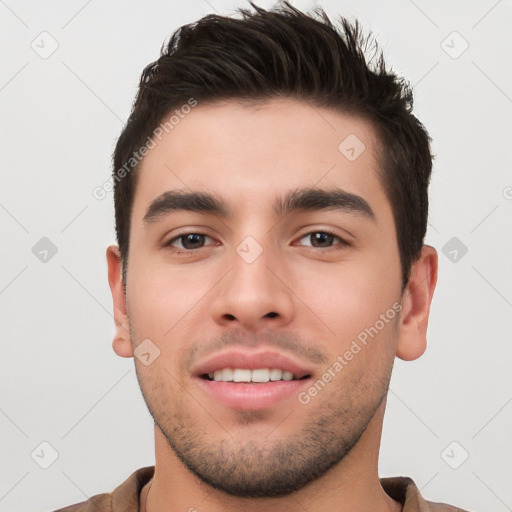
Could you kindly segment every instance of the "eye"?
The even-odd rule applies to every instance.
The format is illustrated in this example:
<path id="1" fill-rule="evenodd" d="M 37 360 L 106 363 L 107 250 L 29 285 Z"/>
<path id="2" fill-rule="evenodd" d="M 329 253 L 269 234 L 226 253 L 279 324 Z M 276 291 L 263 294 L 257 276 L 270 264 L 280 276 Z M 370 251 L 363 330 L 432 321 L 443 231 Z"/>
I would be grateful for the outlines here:
<path id="1" fill-rule="evenodd" d="M 182 252 L 191 251 L 195 249 L 199 249 L 205 246 L 205 239 L 213 240 L 212 238 L 204 234 L 200 233 L 185 233 L 173 238 L 164 245 L 173 249 L 177 249 L 177 252 Z M 179 249 L 183 249 L 185 251 L 179 251 Z"/>
<path id="2" fill-rule="evenodd" d="M 324 230 L 319 231 L 315 231 L 308 233 L 300 238 L 299 242 L 304 239 L 309 240 L 310 244 L 304 244 L 307 246 L 318 248 L 331 248 L 336 239 L 340 243 L 336 245 L 348 246 L 349 244 L 344 240 L 340 237 L 331 232 Z"/>

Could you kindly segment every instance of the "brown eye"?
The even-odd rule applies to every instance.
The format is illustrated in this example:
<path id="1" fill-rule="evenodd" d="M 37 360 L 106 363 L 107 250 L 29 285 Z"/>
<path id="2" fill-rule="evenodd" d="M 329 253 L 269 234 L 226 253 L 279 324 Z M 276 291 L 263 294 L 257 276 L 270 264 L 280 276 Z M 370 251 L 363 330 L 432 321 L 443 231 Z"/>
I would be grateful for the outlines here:
<path id="1" fill-rule="evenodd" d="M 314 231 L 303 236 L 298 240 L 302 240 L 306 239 L 310 242 L 303 245 L 310 246 L 316 248 L 328 248 L 332 247 L 335 240 L 339 241 L 341 245 L 348 245 L 345 241 L 338 236 L 332 233 L 325 231 Z"/>
<path id="2" fill-rule="evenodd" d="M 328 233 L 322 232 L 316 232 L 318 233 L 313 233 L 309 235 L 310 237 L 310 241 L 312 242 L 312 246 L 317 247 L 331 246 L 334 239 L 334 236 Z"/>
<path id="3" fill-rule="evenodd" d="M 192 250 L 202 248 L 205 244 L 205 239 L 212 239 L 205 234 L 197 233 L 187 233 L 178 236 L 169 241 L 166 245 L 172 248 L 188 250 Z"/>

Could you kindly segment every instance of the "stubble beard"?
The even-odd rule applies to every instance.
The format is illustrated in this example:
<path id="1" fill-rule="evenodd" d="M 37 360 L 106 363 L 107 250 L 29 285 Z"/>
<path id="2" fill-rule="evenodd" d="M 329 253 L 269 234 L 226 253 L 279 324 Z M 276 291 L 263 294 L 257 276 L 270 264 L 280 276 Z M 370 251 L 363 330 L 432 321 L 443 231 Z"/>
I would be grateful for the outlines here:
<path id="1" fill-rule="evenodd" d="M 276 418 L 276 432 L 259 442 L 250 440 L 250 435 L 243 439 L 233 437 L 224 429 L 222 439 L 214 440 L 208 437 L 210 429 L 204 425 L 214 421 L 205 413 L 207 420 L 200 421 L 190 415 L 185 404 L 193 399 L 184 395 L 180 385 L 175 386 L 180 393 L 176 400 L 165 399 L 169 394 L 169 376 L 151 374 L 152 380 L 141 374 L 136 363 L 136 372 L 142 394 L 153 420 L 166 439 L 171 449 L 186 468 L 202 482 L 231 496 L 243 498 L 272 498 L 286 496 L 299 490 L 319 478 L 342 461 L 358 442 L 387 395 L 393 367 L 392 363 L 378 375 L 372 369 L 366 369 L 356 380 L 343 379 L 344 383 L 334 382 L 328 386 L 336 386 L 337 393 L 329 394 L 323 389 L 310 404 L 295 404 L 301 414 L 309 419 L 291 435 L 284 439 L 275 440 L 279 431 L 278 423 L 294 421 L 293 409 L 288 417 Z M 248 414 L 241 412 L 238 416 L 239 426 L 258 422 L 258 412 Z M 132 344 L 136 338 L 131 324 Z M 304 406 L 310 408 L 306 415 L 302 414 Z"/>
<path id="2" fill-rule="evenodd" d="M 342 461 L 358 442 L 387 395 L 391 370 L 388 377 L 378 381 L 379 386 L 365 387 L 366 397 L 362 398 L 359 394 L 349 407 L 342 401 L 326 403 L 312 410 L 311 418 L 290 437 L 275 441 L 277 431 L 267 439 L 258 442 L 248 439 L 235 438 L 226 433 L 221 440 L 211 440 L 203 423 L 193 418 L 181 406 L 172 411 L 172 407 L 149 399 L 141 383 L 141 390 L 151 415 L 173 451 L 186 468 L 204 483 L 231 496 L 246 498 L 261 498 L 282 497 L 297 491 L 319 478 Z M 241 415 L 240 424 L 252 423 Z M 293 412 L 284 422 L 293 421 Z M 297 403 L 297 408 L 311 406 Z M 158 395 L 158 389 L 153 386 L 152 391 Z M 276 423 L 283 421 L 281 416 Z"/>

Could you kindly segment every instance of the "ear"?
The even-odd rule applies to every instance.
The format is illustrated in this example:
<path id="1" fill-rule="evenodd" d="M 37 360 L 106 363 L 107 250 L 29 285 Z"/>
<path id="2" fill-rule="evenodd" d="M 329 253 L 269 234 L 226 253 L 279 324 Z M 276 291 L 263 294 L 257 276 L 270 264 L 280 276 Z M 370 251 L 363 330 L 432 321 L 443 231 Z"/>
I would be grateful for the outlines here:
<path id="1" fill-rule="evenodd" d="M 113 300 L 115 331 L 113 342 L 113 349 L 120 357 L 134 357 L 131 341 L 127 312 L 125 292 L 122 280 L 122 270 L 121 259 L 119 249 L 116 245 L 112 245 L 107 248 L 106 254 L 108 269 L 108 278 Z"/>
<path id="2" fill-rule="evenodd" d="M 403 295 L 399 337 L 397 347 L 396 356 L 404 360 L 414 360 L 421 356 L 426 348 L 426 334 L 431 302 L 437 280 L 438 266 L 438 258 L 436 250 L 429 246 L 423 246 L 420 256 L 412 266 L 409 280 Z"/>

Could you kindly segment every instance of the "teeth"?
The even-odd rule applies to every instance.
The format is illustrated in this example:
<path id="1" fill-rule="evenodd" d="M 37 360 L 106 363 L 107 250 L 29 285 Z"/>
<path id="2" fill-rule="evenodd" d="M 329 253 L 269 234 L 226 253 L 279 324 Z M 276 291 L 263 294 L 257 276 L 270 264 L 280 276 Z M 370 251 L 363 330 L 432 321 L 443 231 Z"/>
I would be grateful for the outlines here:
<path id="1" fill-rule="evenodd" d="M 222 380 L 225 381 L 232 381 L 234 376 L 234 371 L 230 368 L 226 368 L 222 370 Z"/>
<path id="2" fill-rule="evenodd" d="M 252 376 L 251 378 L 252 382 L 268 382 L 269 380 L 269 376 L 270 370 L 268 369 L 254 369 L 256 370 L 252 370 Z"/>
<path id="3" fill-rule="evenodd" d="M 234 372 L 233 377 L 233 381 L 236 382 L 250 382 L 251 380 L 251 375 L 252 371 L 249 369 L 235 369 Z"/>
<path id="4" fill-rule="evenodd" d="M 265 383 L 271 381 L 280 381 L 278 380 L 290 381 L 294 379 L 294 374 L 289 371 L 284 371 L 280 369 L 272 369 L 264 368 L 251 370 L 249 369 L 239 369 L 223 368 L 225 369 L 216 370 L 208 374 L 209 378 L 216 381 L 233 382 L 246 382 Z"/>
<path id="5" fill-rule="evenodd" d="M 279 369 L 271 369 L 270 372 L 270 380 L 273 381 L 281 380 L 282 379 L 283 371 Z"/>

